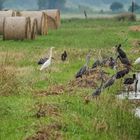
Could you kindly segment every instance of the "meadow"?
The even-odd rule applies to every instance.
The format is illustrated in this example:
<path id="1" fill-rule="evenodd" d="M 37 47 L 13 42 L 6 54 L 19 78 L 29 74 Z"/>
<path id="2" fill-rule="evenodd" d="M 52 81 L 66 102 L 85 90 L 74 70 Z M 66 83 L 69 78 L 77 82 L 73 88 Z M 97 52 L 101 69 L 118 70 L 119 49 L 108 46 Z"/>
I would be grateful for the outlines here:
<path id="1" fill-rule="evenodd" d="M 95 59 L 99 57 L 99 51 L 100 49 L 103 56 L 114 56 L 114 46 L 117 44 L 122 43 L 123 48 L 127 53 L 132 63 L 139 56 L 140 48 L 139 50 L 140 32 L 131 31 L 128 26 L 139 25 L 140 21 L 132 22 L 125 21 L 123 22 L 119 22 L 113 19 L 103 18 L 105 19 L 86 19 L 88 20 L 72 18 L 74 19 L 63 19 L 61 26 L 57 31 L 49 31 L 48 36 L 39 36 L 36 40 L 12 41 L 4 41 L 0 38 L 0 63 L 1 67 L 0 72 L 0 125 L 0 140 L 23 140 L 25 139 L 30 140 L 43 139 L 43 137 L 47 140 L 126 140 L 139 140 L 140 136 L 140 121 L 131 110 L 140 105 L 139 102 L 132 103 L 128 100 L 120 100 L 116 98 L 120 84 L 119 79 L 109 90 L 105 90 L 97 100 L 93 99 L 87 105 L 85 102 L 85 96 L 91 95 L 95 88 L 96 87 L 89 88 L 68 86 L 70 81 L 74 80 L 76 72 L 84 65 L 86 55 L 90 50 L 92 53 L 91 59 L 89 67 L 91 67 Z M 55 47 L 53 54 L 54 59 L 50 67 L 45 71 L 39 71 L 40 66 L 37 63 L 40 58 L 49 54 L 49 50 L 51 46 Z M 61 54 L 65 49 L 68 54 L 68 58 L 66 62 L 61 62 Z M 111 75 L 115 72 L 109 69 L 104 69 Z M 135 69 L 139 69 L 140 67 L 136 65 Z M 97 84 L 101 83 L 99 80 Z"/>

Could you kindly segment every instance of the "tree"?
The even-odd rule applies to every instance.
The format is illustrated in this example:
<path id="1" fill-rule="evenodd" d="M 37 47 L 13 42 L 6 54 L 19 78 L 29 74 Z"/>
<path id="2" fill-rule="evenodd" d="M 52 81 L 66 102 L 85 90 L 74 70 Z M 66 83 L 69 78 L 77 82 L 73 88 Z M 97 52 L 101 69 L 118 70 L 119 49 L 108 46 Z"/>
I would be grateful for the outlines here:
<path id="1" fill-rule="evenodd" d="M 5 1 L 6 0 L 0 0 L 0 10 L 2 10 L 3 9 L 3 5 Z"/>
<path id="2" fill-rule="evenodd" d="M 39 10 L 40 9 L 45 9 L 47 1 L 48 0 L 38 0 L 37 2 Z"/>
<path id="3" fill-rule="evenodd" d="M 66 0 L 38 0 L 38 5 L 39 9 L 47 9 L 45 8 L 50 9 L 55 9 L 55 8 L 59 9 L 63 9 L 65 5 Z"/>
<path id="4" fill-rule="evenodd" d="M 140 12 L 140 4 L 139 6 L 136 2 L 134 5 L 134 9 L 133 10 L 137 12 Z M 130 11 L 131 13 L 132 9 L 132 4 L 128 9 L 128 11 Z"/>
<path id="5" fill-rule="evenodd" d="M 119 2 L 114 2 L 110 5 L 110 9 L 113 11 L 119 11 L 123 9 L 123 4 Z"/>

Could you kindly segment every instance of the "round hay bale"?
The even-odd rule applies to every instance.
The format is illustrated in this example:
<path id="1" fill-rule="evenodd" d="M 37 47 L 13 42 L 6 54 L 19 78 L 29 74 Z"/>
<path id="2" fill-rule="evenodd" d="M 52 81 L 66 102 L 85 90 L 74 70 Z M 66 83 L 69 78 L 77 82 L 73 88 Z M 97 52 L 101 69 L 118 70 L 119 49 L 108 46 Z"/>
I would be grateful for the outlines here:
<path id="1" fill-rule="evenodd" d="M 8 17 L 15 16 L 16 12 L 12 10 L 7 10 L 9 11 L 0 11 L 0 17 Z"/>
<path id="2" fill-rule="evenodd" d="M 19 40 L 30 39 L 31 35 L 31 22 L 29 16 L 28 18 L 24 17 L 6 17 L 4 20 L 4 26 L 3 24 L 4 29 L 3 40 Z"/>
<path id="3" fill-rule="evenodd" d="M 61 23 L 60 19 L 61 21 L 60 16 L 60 10 L 56 9 L 48 9 L 50 10 L 46 10 L 47 15 L 51 17 L 55 20 L 57 27 L 57 29 L 60 25 Z"/>
<path id="4" fill-rule="evenodd" d="M 47 27 L 47 23 L 46 25 L 47 19 L 47 14 L 46 16 L 45 12 L 39 11 L 21 11 L 21 16 L 33 18 L 36 18 L 38 23 L 38 34 L 43 35 L 47 35 L 48 32 Z"/>
<path id="5" fill-rule="evenodd" d="M 4 18 L 7 17 L 15 16 L 15 11 L 9 10 L 7 11 L 0 11 L 0 33 L 2 36 L 3 32 L 3 26 Z"/>
<path id="6" fill-rule="evenodd" d="M 15 13 L 16 16 L 21 16 L 21 12 L 20 11 L 16 11 L 16 15 Z"/>
<path id="7" fill-rule="evenodd" d="M 57 29 L 58 27 L 56 22 L 55 19 L 49 16 L 47 16 L 47 23 L 46 23 L 48 26 L 48 30 L 51 29 Z"/>
<path id="8" fill-rule="evenodd" d="M 38 27 L 38 23 L 36 18 L 31 18 L 31 39 L 35 39 L 37 35 Z"/>

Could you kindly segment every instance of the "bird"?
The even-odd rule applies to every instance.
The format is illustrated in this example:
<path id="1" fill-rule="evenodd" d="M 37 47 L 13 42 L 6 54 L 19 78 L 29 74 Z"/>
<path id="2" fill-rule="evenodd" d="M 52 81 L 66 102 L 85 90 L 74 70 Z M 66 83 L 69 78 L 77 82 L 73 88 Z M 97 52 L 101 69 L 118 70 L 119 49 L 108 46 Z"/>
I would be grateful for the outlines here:
<path id="1" fill-rule="evenodd" d="M 129 73 L 129 68 L 126 68 L 126 69 L 119 71 L 115 74 L 116 79 L 119 79 L 123 77 L 127 74 Z"/>
<path id="2" fill-rule="evenodd" d="M 125 78 L 124 81 L 125 86 L 126 85 L 133 84 L 135 79 L 136 79 L 136 74 L 133 74 L 133 78 Z"/>
<path id="3" fill-rule="evenodd" d="M 82 76 L 86 71 L 88 67 L 88 64 L 90 60 L 90 55 L 89 53 L 86 57 L 86 62 L 84 66 L 78 71 L 75 77 L 77 78 L 81 77 L 82 79 Z"/>
<path id="4" fill-rule="evenodd" d="M 66 60 L 67 56 L 67 52 L 65 50 L 61 55 L 61 60 L 64 61 Z"/>
<path id="5" fill-rule="evenodd" d="M 38 65 L 41 65 L 45 63 L 49 58 L 45 57 L 46 58 L 42 58 L 38 61 Z"/>
<path id="6" fill-rule="evenodd" d="M 103 86 L 103 90 L 104 89 L 113 85 L 116 79 L 116 75 L 114 75 L 108 80 L 107 80 Z"/>
<path id="7" fill-rule="evenodd" d="M 140 57 L 136 59 L 134 63 L 136 66 L 136 64 L 140 64 Z"/>
<path id="8" fill-rule="evenodd" d="M 96 97 L 100 95 L 102 91 L 103 81 L 104 81 L 102 77 L 101 78 L 101 83 L 99 87 L 97 88 L 96 89 L 92 94 L 92 97 Z"/>
<path id="9" fill-rule="evenodd" d="M 114 69 L 115 65 L 115 61 L 112 56 L 111 58 L 110 56 L 109 60 L 109 64 L 108 64 L 111 69 Z"/>
<path id="10" fill-rule="evenodd" d="M 126 65 L 131 66 L 131 64 L 127 57 L 123 58 L 119 55 L 118 56 L 118 57 L 122 64 Z"/>
<path id="11" fill-rule="evenodd" d="M 92 69 L 96 68 L 96 67 L 101 65 L 101 64 L 100 60 L 97 60 L 93 63 L 92 68 Z"/>
<path id="12" fill-rule="evenodd" d="M 134 73 L 132 78 L 125 78 L 123 83 L 127 89 L 127 93 L 129 94 L 129 91 L 132 85 L 133 85 L 133 86 L 135 89 L 134 85 L 136 82 L 136 73 L 135 75 Z"/>
<path id="13" fill-rule="evenodd" d="M 137 97 L 137 92 L 140 91 L 140 74 L 139 71 L 136 75 L 136 79 L 135 88 L 135 97 Z"/>
<path id="14" fill-rule="evenodd" d="M 44 70 L 45 69 L 49 66 L 50 66 L 52 57 L 52 49 L 55 47 L 51 47 L 50 50 L 50 54 L 49 59 L 45 61 L 45 63 L 41 66 L 40 71 Z"/>
<path id="15" fill-rule="evenodd" d="M 125 52 L 121 49 L 121 44 L 117 45 L 119 46 L 116 45 L 117 51 L 120 57 L 123 58 L 127 58 L 127 56 Z"/>
<path id="16" fill-rule="evenodd" d="M 45 63 L 49 58 L 47 57 L 43 58 L 42 58 L 37 62 L 39 66 L 40 65 L 41 65 Z M 52 59 L 54 59 L 53 56 Z"/>

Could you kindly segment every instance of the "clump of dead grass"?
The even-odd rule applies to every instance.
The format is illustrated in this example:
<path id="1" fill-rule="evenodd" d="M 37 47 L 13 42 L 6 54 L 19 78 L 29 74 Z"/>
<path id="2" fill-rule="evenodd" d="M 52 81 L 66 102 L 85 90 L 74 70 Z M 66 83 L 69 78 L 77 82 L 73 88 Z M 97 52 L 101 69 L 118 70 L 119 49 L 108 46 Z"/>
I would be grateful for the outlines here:
<path id="1" fill-rule="evenodd" d="M 54 86 L 49 86 L 47 90 L 35 91 L 35 95 L 42 96 L 56 95 L 59 95 L 64 93 L 65 89 L 64 85 L 52 85 Z"/>
<path id="2" fill-rule="evenodd" d="M 136 15 L 131 13 L 123 13 L 118 15 L 114 18 L 118 21 L 136 21 Z"/>
<path id="3" fill-rule="evenodd" d="M 0 93 L 0 95 L 8 96 L 9 95 L 13 95 L 18 93 L 18 89 L 19 83 L 16 76 L 16 71 L 14 67 L 11 69 L 11 68 L 9 69 L 8 70 L 4 64 L 1 64 L 0 75 L 0 90 L 1 88 Z"/>
<path id="4" fill-rule="evenodd" d="M 63 138 L 63 137 L 60 131 L 62 129 L 62 125 L 58 123 L 52 123 L 52 124 L 45 126 L 44 125 L 41 129 L 40 127 L 39 129 L 34 136 L 31 136 L 26 139 L 27 140 L 62 140 Z"/>
<path id="5" fill-rule="evenodd" d="M 98 83 L 101 78 L 100 70 L 98 69 L 89 69 L 83 76 L 82 78 L 78 78 L 73 80 L 69 82 L 68 86 L 70 87 L 74 87 L 73 88 L 75 87 L 86 88 L 96 88 L 98 84 Z M 107 75 L 104 75 L 104 81 L 108 79 Z"/>
<path id="6" fill-rule="evenodd" d="M 60 115 L 60 110 L 59 106 L 52 104 L 35 104 L 34 110 L 35 108 L 36 112 L 35 115 L 38 119 L 39 118 L 47 116 L 55 116 L 55 117 Z"/>

